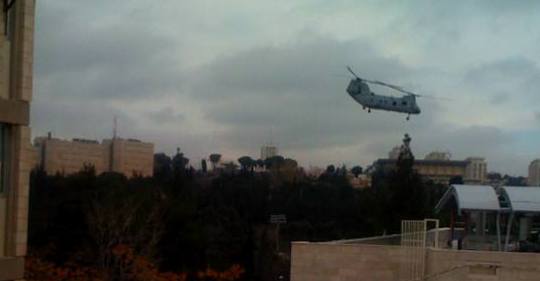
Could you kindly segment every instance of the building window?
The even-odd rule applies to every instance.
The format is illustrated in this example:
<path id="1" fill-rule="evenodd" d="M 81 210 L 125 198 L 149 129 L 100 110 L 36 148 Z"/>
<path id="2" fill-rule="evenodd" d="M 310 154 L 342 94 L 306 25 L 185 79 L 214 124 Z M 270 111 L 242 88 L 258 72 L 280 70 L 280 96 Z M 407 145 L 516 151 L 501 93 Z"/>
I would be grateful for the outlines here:
<path id="1" fill-rule="evenodd" d="M 15 19 L 15 4 L 16 0 L 2 0 L 3 2 L 3 11 L 5 14 L 4 29 L 5 27 L 4 33 L 9 41 L 10 40 L 11 40 L 13 36 L 14 31 Z"/>
<path id="2" fill-rule="evenodd" d="M 9 161 L 8 136 L 8 126 L 4 124 L 0 123 L 0 194 L 4 194 L 7 190 L 8 180 L 8 170 L 9 166 L 8 165 Z"/>

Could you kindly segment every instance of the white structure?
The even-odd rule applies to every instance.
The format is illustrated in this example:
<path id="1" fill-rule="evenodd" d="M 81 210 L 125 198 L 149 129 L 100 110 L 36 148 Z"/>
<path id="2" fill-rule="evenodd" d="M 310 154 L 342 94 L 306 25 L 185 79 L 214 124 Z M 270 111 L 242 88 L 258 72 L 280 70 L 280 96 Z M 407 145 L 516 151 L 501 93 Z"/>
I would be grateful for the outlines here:
<path id="1" fill-rule="evenodd" d="M 487 164 L 484 158 L 474 157 L 470 157 L 464 160 L 468 163 L 465 170 L 465 177 L 464 179 L 468 182 L 472 182 L 472 183 L 476 182 L 481 183 L 485 182 L 487 175 Z"/>
<path id="2" fill-rule="evenodd" d="M 261 159 L 264 160 L 271 157 L 279 155 L 278 154 L 278 150 L 276 146 L 268 144 L 261 147 Z"/>
<path id="3" fill-rule="evenodd" d="M 537 160 L 532 161 L 529 166 L 528 177 L 528 185 L 531 186 L 540 186 L 540 159 L 535 159 Z"/>

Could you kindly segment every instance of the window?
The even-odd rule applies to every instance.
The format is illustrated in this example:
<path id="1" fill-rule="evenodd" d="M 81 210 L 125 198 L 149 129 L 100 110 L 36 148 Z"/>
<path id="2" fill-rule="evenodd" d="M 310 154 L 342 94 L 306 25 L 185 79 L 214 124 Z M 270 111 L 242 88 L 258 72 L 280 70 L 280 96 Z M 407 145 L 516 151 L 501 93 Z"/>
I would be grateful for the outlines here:
<path id="1" fill-rule="evenodd" d="M 5 17 L 4 26 L 5 28 L 4 33 L 9 41 L 10 39 L 11 41 L 14 31 L 15 17 L 14 19 L 15 11 L 15 1 L 17 0 L 2 0 L 3 2 L 3 10 L 5 13 Z"/>
<path id="2" fill-rule="evenodd" d="M 8 126 L 4 124 L 0 123 L 0 194 L 4 194 L 7 190 L 8 178 L 8 165 L 9 161 L 8 154 L 9 153 L 8 146 Z"/>
<path id="3" fill-rule="evenodd" d="M 406 101 L 402 101 L 402 106 L 407 106 L 407 102 Z"/>
<path id="4" fill-rule="evenodd" d="M 393 101 L 392 104 L 394 106 L 398 105 L 397 104 L 396 101 Z"/>

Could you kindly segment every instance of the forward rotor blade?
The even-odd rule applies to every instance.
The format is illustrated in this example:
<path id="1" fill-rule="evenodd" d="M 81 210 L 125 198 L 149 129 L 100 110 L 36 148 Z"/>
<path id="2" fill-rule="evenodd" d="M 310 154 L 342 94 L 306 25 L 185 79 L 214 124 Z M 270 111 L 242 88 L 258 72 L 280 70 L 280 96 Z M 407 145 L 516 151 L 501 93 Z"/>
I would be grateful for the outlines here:
<path id="1" fill-rule="evenodd" d="M 364 79 L 362 79 L 354 73 L 354 71 L 350 68 L 352 67 L 348 66 L 346 67 L 349 72 L 355 77 L 358 79 L 362 80 Z"/>

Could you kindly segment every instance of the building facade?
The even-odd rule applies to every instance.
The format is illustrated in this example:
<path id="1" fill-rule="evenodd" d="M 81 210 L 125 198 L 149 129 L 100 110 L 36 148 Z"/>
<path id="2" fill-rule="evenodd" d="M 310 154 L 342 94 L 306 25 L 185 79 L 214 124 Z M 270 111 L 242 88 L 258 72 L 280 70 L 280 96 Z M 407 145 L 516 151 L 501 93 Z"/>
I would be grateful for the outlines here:
<path id="1" fill-rule="evenodd" d="M 465 171 L 464 181 L 471 183 L 485 183 L 487 180 L 487 164 L 484 158 L 474 157 L 470 157 L 464 160 L 467 164 Z"/>
<path id="2" fill-rule="evenodd" d="M 272 145 L 265 145 L 261 147 L 261 159 L 264 160 L 278 155 L 278 150 L 276 146 Z"/>
<path id="3" fill-rule="evenodd" d="M 466 158 L 468 159 L 458 161 L 456 160 L 431 160 L 425 159 L 415 160 L 413 168 L 422 176 L 437 183 L 447 184 L 452 178 L 461 177 L 465 183 L 484 183 L 487 179 L 487 164 L 483 158 Z M 393 169 L 396 167 L 397 159 L 379 159 L 372 165 L 377 169 L 385 169 L 383 170 Z"/>
<path id="4" fill-rule="evenodd" d="M 29 174 L 34 162 L 30 138 L 29 118 L 30 104 L 32 98 L 34 17 L 35 4 L 34 0 L 19 0 L 17 1 L 0 1 L 0 8 L 0 67 L 0 280 L 15 280 L 22 279 L 24 274 L 24 259 L 27 248 L 27 228 L 29 189 Z"/>
<path id="5" fill-rule="evenodd" d="M 39 137 L 35 139 L 34 144 L 36 148 L 40 166 L 49 174 L 70 174 L 78 172 L 86 166 L 92 166 L 98 175 L 104 172 L 118 172 L 130 177 L 137 175 L 140 176 L 152 176 L 153 172 L 154 150 L 154 144 L 132 139 L 123 139 L 117 138 L 104 140 L 100 143 L 95 140 L 78 139 L 68 140 L 53 138 L 49 135 L 48 137 Z"/>
<path id="6" fill-rule="evenodd" d="M 540 186 L 540 159 L 536 159 L 530 163 L 528 173 L 528 185 L 531 186 Z"/>

